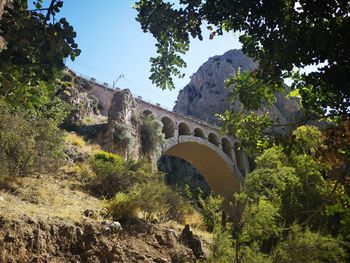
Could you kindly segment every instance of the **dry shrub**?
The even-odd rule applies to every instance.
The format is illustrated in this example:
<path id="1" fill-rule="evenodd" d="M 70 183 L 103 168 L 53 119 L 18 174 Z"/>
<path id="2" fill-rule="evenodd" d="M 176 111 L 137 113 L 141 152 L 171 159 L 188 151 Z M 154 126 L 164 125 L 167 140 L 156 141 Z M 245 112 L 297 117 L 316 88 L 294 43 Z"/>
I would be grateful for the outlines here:
<path id="1" fill-rule="evenodd" d="M 108 201 L 106 208 L 108 209 L 108 213 L 114 220 L 127 221 L 133 219 L 137 217 L 138 206 L 137 201 L 134 197 L 133 195 L 125 193 L 119 192 L 112 199 Z"/>
<path id="2" fill-rule="evenodd" d="M 66 137 L 65 138 L 65 142 L 69 144 L 71 144 L 75 146 L 82 147 L 86 145 L 86 143 L 82 137 L 77 135 L 78 134 L 72 133 L 68 133 Z"/>
<path id="3" fill-rule="evenodd" d="M 63 151 L 63 138 L 62 133 L 53 122 L 40 117 L 30 117 L 20 113 L 13 113 L 9 112 L 4 109 L 0 109 L 0 174 L 5 175 L 19 176 L 27 175 L 34 172 L 44 172 L 56 170 L 62 162 L 64 154 Z"/>
<path id="4" fill-rule="evenodd" d="M 125 220 L 134 218 L 136 214 L 135 211 L 140 211 L 144 218 L 150 221 L 156 219 L 161 222 L 172 220 L 182 223 L 186 223 L 186 218 L 189 218 L 194 212 L 194 211 L 190 204 L 186 201 L 177 193 L 170 188 L 170 187 L 159 181 L 153 181 L 134 185 L 130 188 L 128 192 L 124 193 L 119 192 L 108 203 L 107 208 L 110 212 L 110 215 L 117 219 L 121 218 Z M 129 210 L 128 205 L 133 212 L 129 215 L 124 209 Z"/>

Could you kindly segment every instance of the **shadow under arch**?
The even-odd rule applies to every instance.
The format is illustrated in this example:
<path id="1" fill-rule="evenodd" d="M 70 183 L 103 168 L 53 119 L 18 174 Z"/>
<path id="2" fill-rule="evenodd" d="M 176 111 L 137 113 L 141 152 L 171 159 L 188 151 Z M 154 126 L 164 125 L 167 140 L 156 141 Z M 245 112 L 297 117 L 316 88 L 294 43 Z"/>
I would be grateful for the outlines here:
<path id="1" fill-rule="evenodd" d="M 165 117 L 162 117 L 161 121 L 163 125 L 162 133 L 165 135 L 165 139 L 170 139 L 168 138 L 174 137 L 175 133 L 175 124 L 173 120 L 169 117 L 167 116 L 163 116 Z"/>
<path id="2" fill-rule="evenodd" d="M 243 177 L 232 160 L 221 150 L 202 138 L 190 136 L 179 136 L 179 138 L 169 138 L 163 146 L 162 154 L 158 158 L 158 159 L 163 155 L 170 155 L 178 157 L 185 160 L 195 167 L 203 176 L 209 185 L 214 194 L 220 194 L 228 200 L 232 199 L 234 193 L 239 192 L 241 188 L 241 184 L 243 183 Z"/>

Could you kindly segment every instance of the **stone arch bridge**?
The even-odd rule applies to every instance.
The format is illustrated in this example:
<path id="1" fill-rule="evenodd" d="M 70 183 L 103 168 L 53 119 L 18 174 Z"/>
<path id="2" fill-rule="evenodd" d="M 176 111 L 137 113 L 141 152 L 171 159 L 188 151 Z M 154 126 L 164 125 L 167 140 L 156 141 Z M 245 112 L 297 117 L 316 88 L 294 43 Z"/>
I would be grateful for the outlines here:
<path id="1" fill-rule="evenodd" d="M 163 132 L 166 140 L 158 159 L 163 155 L 169 155 L 181 158 L 189 162 L 203 175 L 213 192 L 231 199 L 233 194 L 239 191 L 245 175 L 249 169 L 247 157 L 244 151 L 240 150 L 239 143 L 236 137 L 221 135 L 220 128 L 200 120 L 175 112 L 163 108 L 158 104 L 153 104 L 145 101 L 140 97 L 135 98 L 138 111 L 144 115 L 154 114 L 163 124 Z"/>
<path id="2" fill-rule="evenodd" d="M 205 122 L 177 112 L 170 111 L 161 107 L 160 104 L 153 104 L 142 99 L 142 97 L 135 97 L 136 107 L 139 112 L 144 115 L 153 114 L 163 123 L 163 131 L 166 141 L 162 147 L 162 151 L 158 159 L 163 155 L 171 155 L 185 160 L 194 166 L 203 176 L 214 193 L 219 194 L 231 200 L 233 194 L 239 191 L 243 182 L 243 179 L 249 169 L 248 160 L 245 152 L 240 149 L 237 137 L 221 135 L 219 127 L 210 124 Z M 90 94 L 94 95 L 99 101 L 103 107 L 102 114 L 106 115 L 111 105 L 111 100 L 118 88 L 114 89 L 109 88 L 107 83 L 99 83 L 93 78 L 89 79 L 81 77 L 91 84 Z"/>

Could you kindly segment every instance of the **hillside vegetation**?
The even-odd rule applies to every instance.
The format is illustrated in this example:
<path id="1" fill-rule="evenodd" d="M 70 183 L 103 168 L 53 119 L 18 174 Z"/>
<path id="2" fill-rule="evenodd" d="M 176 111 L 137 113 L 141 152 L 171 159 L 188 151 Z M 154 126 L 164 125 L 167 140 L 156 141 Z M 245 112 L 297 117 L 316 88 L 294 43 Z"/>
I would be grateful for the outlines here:
<path id="1" fill-rule="evenodd" d="M 98 101 L 87 94 L 88 83 L 77 84 L 74 74 L 68 72 L 64 65 L 67 58 L 74 59 L 81 53 L 75 41 L 76 33 L 65 18 L 57 20 L 55 16 L 63 6 L 63 1 L 53 0 L 45 9 L 41 0 L 34 3 L 34 9 L 29 11 L 27 1 L 13 0 L 5 9 L 0 20 L 0 35 L 4 44 L 0 50 L 0 262 L 211 262 L 215 263 L 286 262 L 350 262 L 350 174 L 350 135 L 348 79 L 349 63 L 346 48 L 335 55 L 333 46 L 314 41 L 313 37 L 319 35 L 324 39 L 339 40 L 338 47 L 348 47 L 346 31 L 348 27 L 349 5 L 335 1 L 315 6 L 313 1 L 303 1 L 298 8 L 293 1 L 280 2 L 272 11 L 271 1 L 242 2 L 181 0 L 185 7 L 175 11 L 175 6 L 161 1 L 139 1 L 135 5 L 143 30 L 151 32 L 157 39 L 158 57 L 152 59 L 152 81 L 162 88 L 173 88 L 172 75 L 182 76 L 178 68 L 186 65 L 179 55 L 185 53 L 189 46 L 189 36 L 202 38 L 201 21 L 208 20 L 212 38 L 226 30 L 244 31 L 241 37 L 245 50 L 260 63 L 258 69 L 252 72 L 239 72 L 231 76 L 225 84 L 229 87 L 228 102 L 232 104 L 238 96 L 249 113 L 224 111 L 219 117 L 223 124 L 222 133 L 237 136 L 241 143 L 238 147 L 248 153 L 252 169 L 245 177 L 241 190 L 229 200 L 210 193 L 204 198 L 200 190 L 193 193 L 189 187 L 179 192 L 173 185 L 167 185 L 164 174 L 157 171 L 152 161 L 159 144 L 163 142 L 162 125 L 151 115 L 144 119 L 124 105 L 119 105 L 130 118 L 126 123 L 117 111 L 108 122 L 98 114 Z M 273 104 L 275 92 L 284 90 L 283 77 L 294 76 L 294 89 L 287 97 L 300 97 L 307 121 L 323 120 L 314 126 L 304 122 L 277 124 L 290 126 L 290 131 L 282 134 L 271 133 L 275 125 L 267 113 L 257 115 L 254 111 Z M 295 65 L 305 65 L 315 62 L 322 63 L 328 60 L 329 64 L 310 75 L 291 72 Z M 297 43 L 292 40 L 281 42 L 273 37 L 284 35 L 301 37 Z M 290 51 L 301 43 L 300 56 Z M 120 91 L 125 98 L 131 98 L 130 91 Z M 137 151 L 135 143 L 141 143 L 141 151 Z M 300 29 L 299 24 L 311 34 L 306 34 Z M 116 107 L 120 100 L 113 101 Z M 326 28 L 319 28 L 317 22 Z M 277 30 L 282 34 L 273 34 Z"/>

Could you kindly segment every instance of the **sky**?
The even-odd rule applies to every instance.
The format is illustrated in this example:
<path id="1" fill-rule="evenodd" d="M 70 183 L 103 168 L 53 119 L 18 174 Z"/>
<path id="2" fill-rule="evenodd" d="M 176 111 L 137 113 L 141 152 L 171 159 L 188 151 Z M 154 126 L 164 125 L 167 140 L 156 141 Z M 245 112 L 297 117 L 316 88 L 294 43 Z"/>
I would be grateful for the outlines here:
<path id="1" fill-rule="evenodd" d="M 135 19 L 137 13 L 132 8 L 134 0 L 113 0 L 91 1 L 64 0 L 64 5 L 58 17 L 66 17 L 77 33 L 76 41 L 82 51 L 81 55 L 73 62 L 67 59 L 66 64 L 72 70 L 89 78 L 93 77 L 100 82 L 107 82 L 111 86 L 113 81 L 117 81 L 116 87 L 130 89 L 135 96 L 140 96 L 154 103 L 159 103 L 164 107 L 172 109 L 178 93 L 190 80 L 190 76 L 197 71 L 200 66 L 211 57 L 215 55 L 220 55 L 233 48 L 241 48 L 237 35 L 229 34 L 209 40 L 209 33 L 205 32 L 204 41 L 193 40 L 189 51 L 184 57 L 188 67 L 182 71 L 187 75 L 182 79 L 174 79 L 176 89 L 172 91 L 163 91 L 155 86 L 149 79 L 150 63 L 148 59 L 156 54 L 155 41 L 151 34 L 142 32 L 140 24 Z"/>

